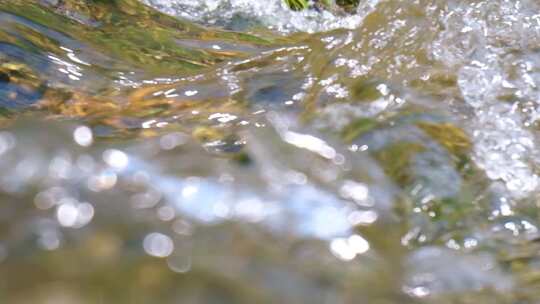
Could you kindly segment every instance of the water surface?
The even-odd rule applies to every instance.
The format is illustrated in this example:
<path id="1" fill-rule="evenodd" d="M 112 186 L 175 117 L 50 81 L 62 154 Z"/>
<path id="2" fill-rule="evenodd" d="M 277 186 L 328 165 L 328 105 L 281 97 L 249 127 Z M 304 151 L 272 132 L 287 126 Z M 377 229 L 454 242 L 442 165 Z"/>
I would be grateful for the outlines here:
<path id="1" fill-rule="evenodd" d="M 245 0 L 165 1 L 0 0 L 0 300 L 7 303 L 484 303 L 538 303 L 539 176 L 538 129 L 540 14 L 536 1 L 437 1 L 361 1 L 355 15 L 315 11 L 291 12 L 279 1 L 258 2 Z"/>

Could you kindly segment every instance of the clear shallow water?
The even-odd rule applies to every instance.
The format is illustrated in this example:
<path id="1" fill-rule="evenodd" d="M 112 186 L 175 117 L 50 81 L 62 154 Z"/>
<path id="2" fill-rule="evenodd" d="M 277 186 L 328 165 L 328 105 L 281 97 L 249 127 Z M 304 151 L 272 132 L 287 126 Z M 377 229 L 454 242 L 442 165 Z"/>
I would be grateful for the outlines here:
<path id="1" fill-rule="evenodd" d="M 3 129 L 0 140 L 0 299 L 7 303 L 309 303 L 536 303 L 538 299 L 538 188 L 536 55 L 539 41 L 537 7 L 533 1 L 362 1 L 358 14 L 344 19 L 318 12 L 289 13 L 276 1 L 262 9 L 253 1 L 146 1 L 171 17 L 130 0 L 87 6 L 84 1 L 0 1 L 0 99 Z M 190 9 L 197 13 L 181 16 Z"/>

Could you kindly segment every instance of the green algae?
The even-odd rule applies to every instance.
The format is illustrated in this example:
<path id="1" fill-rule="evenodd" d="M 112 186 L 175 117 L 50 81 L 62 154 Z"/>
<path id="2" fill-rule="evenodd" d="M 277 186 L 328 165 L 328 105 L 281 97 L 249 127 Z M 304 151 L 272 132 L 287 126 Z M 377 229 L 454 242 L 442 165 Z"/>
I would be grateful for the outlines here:
<path id="1" fill-rule="evenodd" d="M 297 11 L 306 9 L 310 6 L 309 5 L 308 1 L 304 0 L 285 0 L 285 2 L 291 10 Z"/>
<path id="2" fill-rule="evenodd" d="M 360 102 L 371 102 L 383 96 L 378 87 L 380 82 L 373 80 L 360 80 L 355 83 L 351 88 L 351 93 L 353 100 Z"/>
<path id="3" fill-rule="evenodd" d="M 378 122 L 371 118 L 361 118 L 354 121 L 345 127 L 341 132 L 341 138 L 346 142 L 351 142 L 355 139 L 375 128 L 378 126 Z"/>
<path id="4" fill-rule="evenodd" d="M 420 128 L 430 136 L 434 140 L 447 149 L 448 152 L 455 156 L 461 157 L 467 155 L 471 148 L 472 144 L 468 136 L 464 131 L 453 124 L 449 123 L 438 123 L 422 122 L 418 122 L 417 125 Z"/>
<path id="5" fill-rule="evenodd" d="M 397 142 L 385 147 L 380 150 L 373 152 L 374 157 L 380 164 L 383 168 L 386 174 L 398 184 L 402 186 L 409 185 L 413 180 L 410 170 L 410 166 L 413 158 L 417 153 L 420 153 L 426 150 L 424 146 L 418 143 L 404 142 Z"/>
<path id="6" fill-rule="evenodd" d="M 0 10 L 11 13 L 70 36 L 75 32 L 77 41 L 86 43 L 91 47 L 109 55 L 136 68 L 160 75 L 194 71 L 223 61 L 231 58 L 231 54 L 181 47 L 176 41 L 182 38 L 188 38 L 206 40 L 212 39 L 258 45 L 268 45 L 276 42 L 276 39 L 267 39 L 243 33 L 211 31 L 162 14 L 136 1 L 129 0 L 107 1 L 65 1 L 57 7 L 43 6 L 37 1 L 24 1 L 17 0 L 6 3 L 0 3 Z M 35 44 L 36 48 L 57 52 L 60 46 L 58 41 L 54 41 L 40 33 L 27 29 L 27 37 Z M 75 12 L 88 16 L 84 19 L 94 21 L 82 22 L 72 17 Z M 232 55 L 242 57 L 242 53 Z"/>

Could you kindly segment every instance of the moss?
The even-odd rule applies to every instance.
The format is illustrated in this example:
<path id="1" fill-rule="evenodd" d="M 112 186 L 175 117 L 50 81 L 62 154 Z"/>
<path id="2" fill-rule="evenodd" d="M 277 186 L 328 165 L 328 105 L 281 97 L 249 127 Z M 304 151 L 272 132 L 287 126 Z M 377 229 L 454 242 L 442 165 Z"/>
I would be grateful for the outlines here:
<path id="1" fill-rule="evenodd" d="M 340 10 L 350 13 L 354 13 L 359 3 L 359 0 L 336 0 L 334 5 L 334 2 L 330 0 L 314 0 L 313 3 L 315 8 L 321 9 L 334 10 L 336 7 L 342 9 Z M 292 10 L 297 11 L 304 10 L 310 8 L 310 1 L 306 0 L 284 0 L 285 4 Z"/>
<path id="2" fill-rule="evenodd" d="M 43 87 L 42 82 L 32 69 L 31 69 L 26 65 L 15 62 L 2 62 L 0 59 L 0 76 L 2 82 L 7 82 L 16 84 L 29 90 L 37 90 Z"/>
<path id="3" fill-rule="evenodd" d="M 345 9 L 345 11 L 352 13 L 355 12 L 357 7 L 358 7 L 359 1 L 360 0 L 336 0 L 336 4 L 341 7 Z"/>
<path id="4" fill-rule="evenodd" d="M 376 127 L 378 123 L 374 119 L 370 118 L 361 118 L 356 120 L 344 128 L 341 133 L 341 138 L 346 142 L 350 142 L 357 138 L 363 134 L 371 130 Z"/>
<path id="5" fill-rule="evenodd" d="M 199 126 L 194 129 L 192 133 L 192 137 L 201 142 L 204 143 L 215 141 L 224 138 L 225 136 L 221 130 L 207 126 Z"/>
<path id="6" fill-rule="evenodd" d="M 0 107 L 0 118 L 10 118 L 14 115 L 12 111 L 4 107 Z M 0 121 L 0 125 L 2 125 L 3 127 L 2 121 Z"/>
<path id="7" fill-rule="evenodd" d="M 302 10 L 307 9 L 309 5 L 307 0 L 284 0 L 287 5 L 291 10 L 298 11 Z"/>
<path id="8" fill-rule="evenodd" d="M 352 86 L 351 91 L 352 96 L 354 100 L 361 102 L 368 102 L 373 101 L 383 96 L 377 87 L 381 82 L 370 80 L 361 80 Z"/>
<path id="9" fill-rule="evenodd" d="M 401 186 L 406 186 L 412 182 L 412 177 L 410 173 L 410 169 L 411 161 L 415 155 L 424 151 L 425 151 L 425 147 L 418 143 L 404 142 L 397 142 L 373 153 L 375 158 L 388 176 Z"/>
<path id="10" fill-rule="evenodd" d="M 241 152 L 236 154 L 231 158 L 235 161 L 236 165 L 237 164 L 244 167 L 252 165 L 254 161 L 250 156 L 250 155 L 244 152 Z"/>
<path id="11" fill-rule="evenodd" d="M 436 123 L 420 122 L 416 125 L 420 128 L 430 136 L 434 140 L 444 147 L 448 152 L 454 156 L 459 157 L 466 155 L 470 150 L 472 145 L 470 140 L 465 132 L 451 123 Z"/>
<path id="12" fill-rule="evenodd" d="M 4 3 L 0 2 L 0 10 L 11 13 L 64 34 L 69 37 L 76 32 L 76 40 L 89 46 L 133 67 L 161 76 L 197 70 L 226 60 L 233 56 L 242 57 L 241 53 L 227 54 L 183 47 L 177 43 L 177 39 L 194 39 L 207 40 L 216 39 L 238 43 L 267 45 L 276 41 L 284 42 L 285 38 L 277 41 L 247 34 L 206 29 L 163 14 L 136 1 L 128 0 L 103 1 L 93 0 L 65 0 L 54 6 L 42 6 L 38 0 L 14 0 Z M 46 50 L 57 54 L 61 43 L 53 40 L 45 35 L 29 28 L 19 28 L 26 40 L 35 46 L 36 50 Z M 8 37 L 0 30 L 0 39 L 28 49 L 28 45 Z"/>

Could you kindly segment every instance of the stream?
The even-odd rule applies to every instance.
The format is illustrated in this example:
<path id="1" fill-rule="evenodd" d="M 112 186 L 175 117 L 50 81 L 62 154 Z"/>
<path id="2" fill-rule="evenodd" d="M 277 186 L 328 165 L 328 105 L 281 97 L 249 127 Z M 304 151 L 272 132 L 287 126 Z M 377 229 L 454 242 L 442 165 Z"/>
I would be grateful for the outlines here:
<path id="1" fill-rule="evenodd" d="M 0 302 L 13 304 L 294 303 L 326 304 L 371 303 L 500 303 L 531 304 L 540 302 L 540 2 L 532 0 L 361 0 L 355 13 L 321 10 L 292 11 L 280 0 L 0 0 Z"/>

